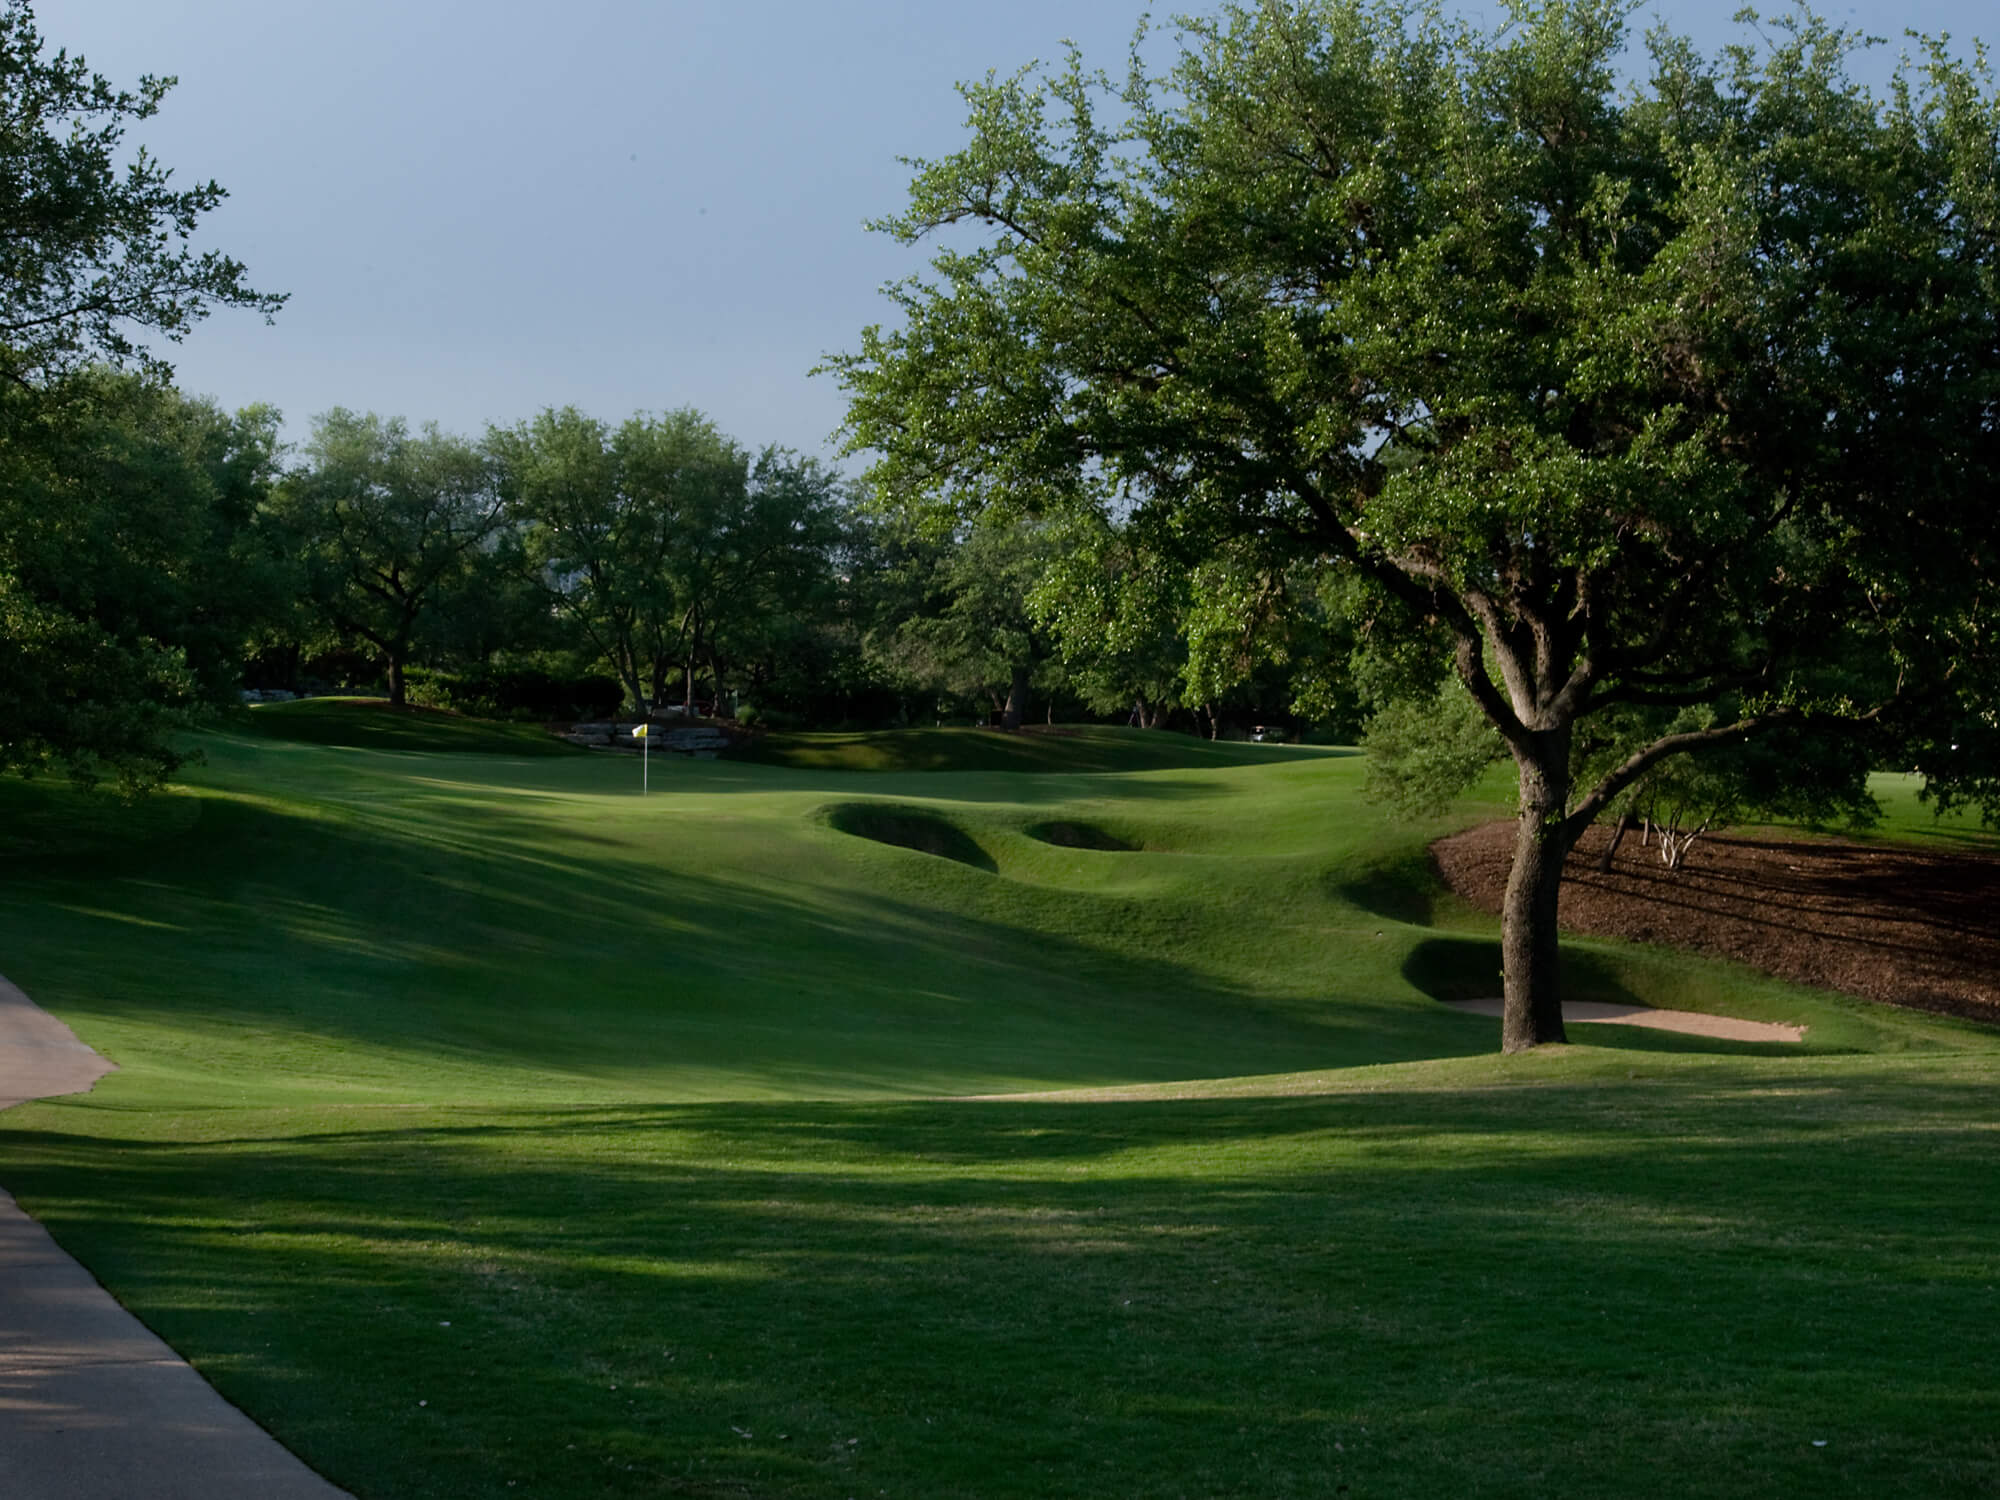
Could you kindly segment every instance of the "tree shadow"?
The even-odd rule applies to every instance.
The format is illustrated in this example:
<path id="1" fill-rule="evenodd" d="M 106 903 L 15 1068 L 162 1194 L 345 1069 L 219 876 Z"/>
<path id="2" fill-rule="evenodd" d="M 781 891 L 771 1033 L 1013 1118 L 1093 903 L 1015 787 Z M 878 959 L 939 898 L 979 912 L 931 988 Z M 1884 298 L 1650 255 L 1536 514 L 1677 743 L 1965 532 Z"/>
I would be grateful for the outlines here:
<path id="1" fill-rule="evenodd" d="M 143 1019 L 171 991 L 174 1020 L 229 1050 L 278 1028 L 296 1068 L 352 1068 L 366 1059 L 300 1053 L 316 1040 L 445 1065 L 573 1074 L 582 1088 L 663 1064 L 783 1092 L 968 1092 L 1282 1071 L 1483 1051 L 1447 1018 L 1409 1004 L 1304 1002 L 1202 967 L 1199 944 L 1178 948 L 1170 914 L 1128 899 L 993 879 L 993 857 L 942 816 L 867 803 L 862 822 L 906 847 L 951 842 L 948 858 L 839 873 L 811 843 L 774 845 L 774 858 L 822 860 L 818 871 L 673 868 L 597 825 L 556 833 L 531 804 L 467 797 L 324 810 L 212 795 L 188 838 L 50 863 L 8 889 L 9 975 L 44 1000 L 89 1017 Z M 1160 928 L 1155 952 L 1136 951 L 1126 931 L 1137 920 Z"/>
<path id="2" fill-rule="evenodd" d="M 1122 1492 L 1270 1493 L 1475 1490 L 1530 1394 L 1574 1416 L 1565 1460 L 1632 1493 L 1712 1468 L 1719 1420 L 1748 1445 L 1760 1489 L 1811 1487 L 1789 1458 L 1804 1427 L 1869 1434 L 1842 1472 L 1851 1487 L 1967 1492 L 2000 1477 L 1978 1413 L 2000 1377 L 2000 1332 L 1986 1315 L 2000 1192 L 1989 1138 L 1990 1070 L 1821 1074 L 1734 1060 L 1674 1079 L 1196 1100 L 641 1104 L 583 1109 L 441 1110 L 298 1129 L 284 1115 L 220 1116 L 217 1138 L 160 1143 L 127 1139 L 85 1107 L 63 1112 L 64 1130 L 0 1131 L 12 1185 L 104 1281 L 279 1436 L 356 1493 L 829 1493 L 1098 1494 L 1110 1462 Z M 990 1483 L 996 1431 L 1025 1459 L 1012 1489 Z M 1634 1445 L 1629 1390 L 1647 1390 L 1646 1442 Z"/>

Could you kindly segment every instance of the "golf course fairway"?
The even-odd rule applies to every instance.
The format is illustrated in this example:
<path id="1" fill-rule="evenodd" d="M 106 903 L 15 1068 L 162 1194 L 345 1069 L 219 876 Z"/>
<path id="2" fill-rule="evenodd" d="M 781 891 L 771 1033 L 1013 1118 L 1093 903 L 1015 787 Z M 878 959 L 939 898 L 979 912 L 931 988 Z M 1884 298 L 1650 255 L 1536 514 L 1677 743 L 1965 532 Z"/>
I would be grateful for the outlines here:
<path id="1" fill-rule="evenodd" d="M 0 1115 L 0 1182 L 119 1298 L 306 1461 L 360 1497 L 1364 1495 L 2000 1493 L 2000 1032 L 1805 990 L 1724 963 L 1608 941 L 1566 947 L 1569 994 L 1804 1025 L 1803 1043 L 1744 1043 L 1593 1025 L 1570 1046 L 1501 1058 L 1497 1023 L 1437 1003 L 1498 991 L 1496 924 L 1456 905 L 1430 874 L 1428 841 L 1507 808 L 1495 797 L 1413 823 L 1366 799 L 1363 756 L 1105 729 L 1013 741 L 974 732 L 775 741 L 758 761 L 653 760 L 646 798 L 635 759 L 573 751 L 524 730 L 393 717 L 364 704 L 263 707 L 206 736 L 180 787 L 133 805 L 44 782 L 0 784 L 0 971 L 119 1066 L 91 1091 Z"/>

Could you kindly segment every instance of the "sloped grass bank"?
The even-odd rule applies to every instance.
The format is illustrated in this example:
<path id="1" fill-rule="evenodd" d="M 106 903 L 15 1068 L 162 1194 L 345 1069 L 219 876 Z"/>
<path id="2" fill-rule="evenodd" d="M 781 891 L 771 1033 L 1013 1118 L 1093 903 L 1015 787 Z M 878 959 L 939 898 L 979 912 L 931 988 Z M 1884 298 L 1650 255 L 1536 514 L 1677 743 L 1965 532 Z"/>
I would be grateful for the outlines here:
<path id="1" fill-rule="evenodd" d="M 822 810 L 827 824 L 841 833 L 945 859 L 990 872 L 997 871 L 997 863 L 968 832 L 942 817 L 903 806 L 870 802 L 839 803 Z"/>
<path id="2" fill-rule="evenodd" d="M 108 811 L 66 852 L 59 818 L 0 867 L 0 968 L 123 1066 L 91 1094 L 0 1115 L 0 1181 L 231 1397 L 358 1496 L 1440 1494 L 1991 1491 L 2000 1484 L 2000 1193 L 1994 1036 L 1610 943 L 1574 950 L 1578 981 L 1642 999 L 1809 1024 L 1796 1056 L 1624 1030 L 1525 1059 L 1494 1057 L 1495 1028 L 1433 999 L 1493 967 L 1492 932 L 1425 885 L 1427 825 L 1398 825 L 1361 800 L 1359 761 L 1286 752 L 1206 765 L 851 772 L 719 762 L 658 766 L 647 798 L 623 761 L 215 738 L 189 792 L 127 840 Z M 841 830 L 829 806 L 950 829 L 992 859 L 991 871 Z M 1038 838 L 1053 824 L 1110 829 L 1143 853 Z"/>
<path id="3" fill-rule="evenodd" d="M 247 707 L 230 717 L 230 726 L 239 732 L 274 741 L 337 747 L 431 753 L 476 753 L 539 757 L 573 756 L 585 752 L 534 725 L 481 720 L 443 710 L 410 706 L 394 708 L 386 700 L 359 698 L 320 698 Z"/>
<path id="4" fill-rule="evenodd" d="M 1210 741 L 1172 732 L 1101 726 L 1029 726 L 1019 731 L 953 728 L 762 735 L 729 753 L 734 760 L 798 769 L 890 772 L 989 771 L 1017 772 L 1124 772 L 1270 764 L 1290 759 L 1351 756 L 1352 750 L 1295 748 L 1244 742 Z"/>

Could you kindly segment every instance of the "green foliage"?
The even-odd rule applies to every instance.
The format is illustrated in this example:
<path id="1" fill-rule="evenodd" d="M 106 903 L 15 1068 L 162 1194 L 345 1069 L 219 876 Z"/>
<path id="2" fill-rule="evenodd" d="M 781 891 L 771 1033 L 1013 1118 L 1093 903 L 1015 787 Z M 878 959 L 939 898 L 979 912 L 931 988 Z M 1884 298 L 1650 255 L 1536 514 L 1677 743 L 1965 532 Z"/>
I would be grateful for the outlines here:
<path id="1" fill-rule="evenodd" d="M 122 91 L 63 51 L 48 56 L 26 0 L 0 2 L 0 648 L 0 770 L 59 767 L 83 781 L 114 776 L 128 791 L 154 785 L 179 763 L 169 736 L 233 685 L 234 652 L 269 580 L 264 558 L 249 540 L 252 512 L 270 479 L 276 415 L 255 409 L 233 419 L 165 389 L 166 363 L 141 342 L 151 332 L 177 341 L 215 305 L 249 306 L 270 316 L 284 300 L 248 288 L 242 266 L 219 252 L 189 249 L 197 225 L 225 196 L 215 183 L 174 189 L 168 168 L 125 140 L 129 124 L 152 116 L 174 80 L 148 77 Z M 111 373 L 134 365 L 151 380 Z"/>
<path id="2" fill-rule="evenodd" d="M 274 501 L 274 512 L 300 559 L 305 598 L 337 638 L 374 649 L 387 674 L 391 702 L 404 702 L 403 672 L 412 659 L 421 624 L 495 536 L 502 516 L 490 466 L 475 447 L 428 424 L 414 435 L 403 420 L 336 409 L 316 418 L 304 467 L 290 475 Z"/>
<path id="3" fill-rule="evenodd" d="M 1433 815 L 1442 811 L 1474 784 L 1488 767 L 1505 756 L 1505 747 L 1484 714 L 1456 679 L 1446 679 L 1427 697 L 1396 697 L 1370 719 L 1365 739 L 1368 756 L 1368 782 L 1372 794 L 1407 815 Z"/>
<path id="4" fill-rule="evenodd" d="M 1490 33 L 1399 3 L 1297 0 L 1226 7 L 1183 24 L 1179 57 L 1157 78 L 1138 65 L 1116 86 L 1081 63 L 967 86 L 970 143 L 918 166 L 907 209 L 880 226 L 908 245 L 941 236 L 929 274 L 889 288 L 899 318 L 832 363 L 850 396 L 849 435 L 881 497 L 923 511 L 1118 515 L 1188 576 L 1196 678 L 1239 669 L 1279 594 L 1328 598 L 1327 575 L 1354 574 L 1434 653 L 1429 674 L 1374 656 L 1427 694 L 1443 668 L 1457 675 L 1517 762 L 1537 850 L 1564 846 L 1653 764 L 1777 730 L 1944 741 L 1935 725 L 1964 726 L 1967 762 L 1927 756 L 1958 784 L 2000 763 L 2000 733 L 1978 718 L 2000 693 L 1988 602 L 2000 580 L 2000 436 L 1989 416 L 2000 381 L 2000 108 L 1987 73 L 1929 42 L 1880 101 L 1842 71 L 1855 37 L 1800 13 L 1710 63 L 1664 30 L 1651 36 L 1631 89 L 1616 82 L 1629 7 L 1609 0 L 1523 4 Z M 1571 742 L 1598 714 L 1727 708 L 1707 729 L 1663 733 L 1581 784 Z M 1553 975 L 1525 951 L 1509 964 L 1510 1006 L 1533 991 L 1545 1023 L 1553 1014 Z M 1535 953 L 1553 961 L 1556 901 L 1523 886 Z"/>
<path id="5" fill-rule="evenodd" d="M 1185 700 L 1188 650 L 1184 624 L 1190 602 L 1187 576 L 1144 545 L 1129 527 L 1119 527 L 1099 511 L 1087 511 L 1058 518 L 1050 526 L 1051 554 L 1029 596 L 1030 608 L 1054 638 L 1071 679 L 1087 708 L 1102 715 L 1135 711 L 1146 727 L 1156 727 Z"/>
<path id="6" fill-rule="evenodd" d="M 311 745 L 421 753 L 468 753 L 536 757 L 571 756 L 589 753 L 532 726 L 484 721 L 454 713 L 416 707 L 399 707 L 377 699 L 322 698 L 242 708 L 229 727 L 260 739 Z"/>
<path id="7" fill-rule="evenodd" d="M 407 699 L 412 706 L 443 709 L 477 718 L 547 722 L 610 719 L 620 706 L 621 688 L 616 679 L 602 675 L 560 676 L 536 669 L 505 669 L 463 674 L 414 667 L 406 673 Z"/>
<path id="8" fill-rule="evenodd" d="M 1295 750 L 1244 742 L 1213 742 L 1186 735 L 1109 726 L 1045 728 L 1029 725 L 1017 736 L 963 728 L 769 734 L 729 753 L 732 759 L 804 770 L 889 772 L 1044 772 L 1060 774 L 1131 772 L 1204 767 L 1268 764 L 1290 757 L 1309 759 L 1335 752 Z"/>
<path id="9" fill-rule="evenodd" d="M 1670 758 L 1650 766 L 1610 804 L 1610 811 L 1640 819 L 1660 834 L 1662 858 L 1671 869 L 1678 869 L 1688 849 L 1701 835 L 1744 822 L 1785 822 L 1817 827 L 1839 824 L 1854 832 L 1874 824 L 1879 812 L 1869 785 L 1869 743 L 1855 738 L 1819 736 L 1783 726 L 1752 740 L 1724 745 L 1698 756 Z M 1732 705 L 1667 712 L 1630 710 L 1598 717 L 1577 743 L 1584 774 L 1595 773 L 1663 735 L 1701 733 L 1728 719 Z"/>
<path id="10" fill-rule="evenodd" d="M 189 244 L 198 223 L 227 196 L 213 181 L 186 188 L 171 186 L 171 169 L 124 140 L 129 124 L 152 117 L 175 79 L 143 76 L 134 90 L 119 89 L 63 50 L 47 57 L 28 0 L 0 3 L 0 380 L 48 389 L 85 364 L 135 362 L 156 377 L 168 374 L 165 363 L 136 340 L 141 329 L 178 341 L 217 304 L 248 307 L 270 317 L 286 298 L 255 292 L 244 281 L 245 267 L 218 251 L 195 252 Z"/>
<path id="11" fill-rule="evenodd" d="M 170 737 L 205 711 L 233 700 L 242 636 L 278 601 L 282 575 L 257 518 L 277 464 L 276 413 L 256 407 L 232 417 L 139 376 L 90 369 L 68 377 L 57 400 L 13 386 L 0 395 L 0 570 L 0 770 L 60 769 L 81 780 L 113 777 L 129 791 L 153 786 L 181 763 Z"/>
<path id="12" fill-rule="evenodd" d="M 1037 686 L 1046 694 L 1059 670 L 1056 647 L 1035 600 L 1061 550 L 1061 539 L 1032 523 L 997 515 L 954 532 L 937 533 L 918 525 L 889 522 L 871 533 L 870 603 L 876 620 L 866 643 L 871 655 L 905 691 L 939 704 L 953 698 L 979 703 L 981 718 L 990 710 L 1011 727 L 1020 727 L 1030 691 Z"/>
<path id="13" fill-rule="evenodd" d="M 550 605 L 618 676 L 635 708 L 662 701 L 678 675 L 686 704 L 693 704 L 697 672 L 705 668 L 719 696 L 731 664 L 755 681 L 768 681 L 810 644 L 815 627 L 832 606 L 831 554 L 841 538 L 841 496 L 834 476 L 814 461 L 774 448 L 752 457 L 694 410 L 633 417 L 616 429 L 567 407 L 487 437 L 523 548 L 522 562 Z"/>

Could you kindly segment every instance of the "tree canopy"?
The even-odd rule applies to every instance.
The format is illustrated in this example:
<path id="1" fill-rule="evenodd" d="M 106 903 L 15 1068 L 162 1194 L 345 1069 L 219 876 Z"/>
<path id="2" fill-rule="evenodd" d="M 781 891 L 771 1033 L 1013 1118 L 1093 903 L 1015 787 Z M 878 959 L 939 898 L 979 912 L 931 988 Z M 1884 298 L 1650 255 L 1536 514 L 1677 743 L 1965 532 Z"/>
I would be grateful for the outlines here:
<path id="1" fill-rule="evenodd" d="M 169 169 L 143 149 L 126 147 L 128 124 L 153 116 L 175 79 L 145 76 L 131 89 L 120 89 L 64 51 L 48 57 L 27 0 L 0 3 L 0 374 L 13 381 L 47 385 L 84 363 L 132 361 L 161 374 L 165 363 L 139 341 L 147 329 L 176 342 L 215 305 L 245 306 L 270 316 L 286 298 L 255 291 L 247 283 L 245 266 L 217 250 L 196 251 L 189 243 L 198 223 L 227 196 L 214 181 L 176 188 Z"/>
<path id="2" fill-rule="evenodd" d="M 233 698 L 243 636 L 277 598 L 281 576 L 257 520 L 277 470 L 277 414 L 262 407 L 231 416 L 140 376 L 97 371 L 73 377 L 63 402 L 48 408 L 14 387 L 0 394 L 11 440 L 0 444 L 0 720 L 0 770 L 64 769 L 81 781 L 111 776 L 130 789 L 155 784 L 181 763 L 170 736 L 202 710 Z"/>
<path id="3" fill-rule="evenodd" d="M 366 643 L 381 659 L 393 705 L 405 702 L 404 673 L 425 616 L 501 525 L 501 506 L 491 466 L 475 446 L 429 425 L 414 435 L 403 421 L 337 409 L 316 418 L 305 467 L 289 476 L 278 497 L 277 512 L 292 535 L 294 552 L 301 562 L 306 597 L 336 635 Z"/>
<path id="4" fill-rule="evenodd" d="M 189 237 L 224 194 L 214 182 L 177 189 L 166 166 L 124 140 L 129 124 L 152 116 L 174 80 L 148 77 L 122 90 L 61 50 L 48 57 L 26 0 L 0 2 L 0 770 L 64 767 L 85 780 L 110 772 L 130 788 L 153 784 L 179 762 L 167 738 L 192 710 L 231 689 L 246 604 L 263 575 L 246 549 L 251 520 L 276 464 L 275 414 L 256 407 L 232 419 L 165 386 L 166 363 L 142 342 L 148 332 L 176 341 L 215 305 L 245 306 L 271 315 L 284 299 L 250 289 L 242 265 L 217 251 L 194 251 Z"/>
<path id="5" fill-rule="evenodd" d="M 948 230 L 927 274 L 890 288 L 901 319 L 832 363 L 851 396 L 849 435 L 878 491 L 911 507 L 1097 514 L 1193 573 L 1218 556 L 1248 557 L 1271 579 L 1303 565 L 1345 586 L 1364 641 L 1386 647 L 1377 674 L 1415 695 L 1454 675 L 1519 769 L 1521 825 L 1503 924 L 1508 1049 L 1562 1039 L 1555 918 L 1562 862 L 1584 827 L 1661 762 L 1774 732 L 1887 736 L 1932 747 L 1925 770 L 1994 804 L 1992 602 L 2000 571 L 2000 514 L 1992 503 L 2000 442 L 2000 112 L 1987 74 L 1928 41 L 1880 99 L 1845 74 L 1857 38 L 1799 11 L 1710 60 L 1666 31 L 1650 35 L 1630 88 L 1617 81 L 1627 6 L 1595 0 L 1520 5 L 1490 33 L 1394 2 L 1275 0 L 1184 23 L 1178 60 L 1157 79 L 1135 62 L 1122 82 L 1068 65 L 968 86 L 970 143 L 917 169 L 908 209 L 880 226 L 912 245 Z"/>
<path id="6" fill-rule="evenodd" d="M 826 584 L 839 495 L 833 476 L 813 462 L 774 448 L 753 458 L 697 411 L 633 416 L 615 430 L 569 407 L 489 434 L 488 442 L 531 575 L 556 609 L 616 671 L 636 712 L 663 701 L 671 676 L 680 673 L 684 706 L 692 708 L 697 669 L 706 664 L 720 696 L 725 658 L 762 656 L 799 605 Z"/>

